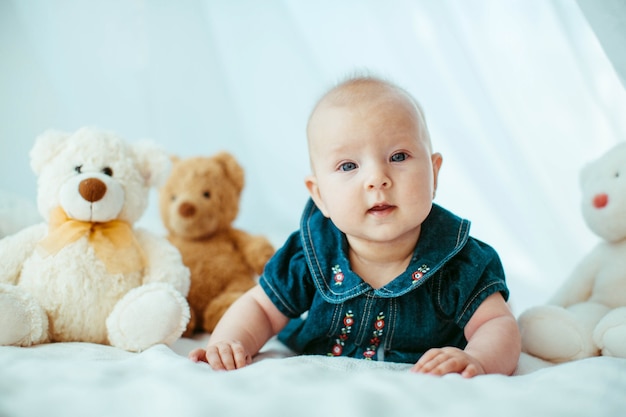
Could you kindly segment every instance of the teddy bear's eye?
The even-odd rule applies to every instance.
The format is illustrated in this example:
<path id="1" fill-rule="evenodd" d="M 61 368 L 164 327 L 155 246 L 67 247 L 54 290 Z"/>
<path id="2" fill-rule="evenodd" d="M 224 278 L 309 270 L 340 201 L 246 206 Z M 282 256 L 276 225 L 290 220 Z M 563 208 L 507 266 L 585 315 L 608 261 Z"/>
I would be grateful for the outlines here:
<path id="1" fill-rule="evenodd" d="M 79 166 L 75 166 L 74 169 L 75 172 L 80 174 L 82 171 L 82 165 L 77 165 Z"/>
<path id="2" fill-rule="evenodd" d="M 176 199 L 176 195 L 171 195 L 170 199 L 172 200 L 170 201 L 175 201 Z"/>
<path id="3" fill-rule="evenodd" d="M 616 178 L 619 178 L 620 176 L 619 170 L 618 172 L 617 170 L 614 174 L 615 179 Z"/>
<path id="4" fill-rule="evenodd" d="M 106 167 L 102 169 L 102 173 L 103 173 L 108 176 L 113 176 L 113 171 L 110 167 Z"/>
<path id="5" fill-rule="evenodd" d="M 210 193 L 209 191 L 205 191 L 203 194 L 204 197 L 206 198 L 210 198 Z"/>

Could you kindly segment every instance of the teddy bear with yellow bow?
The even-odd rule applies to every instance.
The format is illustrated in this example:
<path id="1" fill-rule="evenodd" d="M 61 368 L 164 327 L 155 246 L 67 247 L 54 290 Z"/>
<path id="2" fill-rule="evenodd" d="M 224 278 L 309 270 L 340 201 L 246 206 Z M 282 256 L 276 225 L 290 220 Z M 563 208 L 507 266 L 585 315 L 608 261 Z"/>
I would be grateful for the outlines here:
<path id="1" fill-rule="evenodd" d="M 76 341 L 109 344 L 130 351 L 141 351 L 160 343 L 170 344 L 180 337 L 189 319 L 189 309 L 186 299 L 190 284 L 189 270 L 184 266 L 179 251 L 165 239 L 133 225 L 146 209 L 150 187 L 161 185 L 167 178 L 170 167 L 169 156 L 162 150 L 148 142 L 128 143 L 114 134 L 90 128 L 83 128 L 73 133 L 49 131 L 38 137 L 30 154 L 32 167 L 38 178 L 37 208 L 46 221 L 26 228 L 0 240 L 0 345 L 27 346 L 40 343 Z"/>

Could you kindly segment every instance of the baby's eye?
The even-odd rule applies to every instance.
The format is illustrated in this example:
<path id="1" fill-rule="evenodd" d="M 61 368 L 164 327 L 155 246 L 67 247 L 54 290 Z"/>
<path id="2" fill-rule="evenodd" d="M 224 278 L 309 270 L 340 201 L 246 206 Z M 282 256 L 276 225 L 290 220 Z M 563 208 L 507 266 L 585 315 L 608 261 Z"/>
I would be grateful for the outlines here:
<path id="1" fill-rule="evenodd" d="M 342 171 L 349 171 L 353 170 L 357 168 L 357 165 L 353 162 L 346 162 L 342 164 L 341 164 L 339 168 Z"/>
<path id="2" fill-rule="evenodd" d="M 400 153 L 393 154 L 390 159 L 393 162 L 401 162 L 407 159 L 407 154 L 403 152 L 398 152 Z"/>

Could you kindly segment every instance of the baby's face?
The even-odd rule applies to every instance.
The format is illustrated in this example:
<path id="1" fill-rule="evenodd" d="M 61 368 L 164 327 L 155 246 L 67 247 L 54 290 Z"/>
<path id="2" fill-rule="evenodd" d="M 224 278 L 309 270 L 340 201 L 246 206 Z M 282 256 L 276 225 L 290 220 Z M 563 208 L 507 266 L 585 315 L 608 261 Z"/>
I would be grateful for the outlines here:
<path id="1" fill-rule="evenodd" d="M 359 239 L 365 242 L 390 242 L 415 234 L 416 239 L 419 234 L 420 226 L 431 210 L 441 158 L 439 154 L 432 154 L 428 138 L 424 137 L 420 124 L 422 120 L 415 106 L 405 96 L 395 93 L 381 97 L 341 104 L 323 103 L 316 110 L 309 125 L 309 146 L 313 175 L 307 178 L 306 184 L 314 200 L 324 215 L 332 219 L 335 225 L 347 235 L 349 241 Z"/>

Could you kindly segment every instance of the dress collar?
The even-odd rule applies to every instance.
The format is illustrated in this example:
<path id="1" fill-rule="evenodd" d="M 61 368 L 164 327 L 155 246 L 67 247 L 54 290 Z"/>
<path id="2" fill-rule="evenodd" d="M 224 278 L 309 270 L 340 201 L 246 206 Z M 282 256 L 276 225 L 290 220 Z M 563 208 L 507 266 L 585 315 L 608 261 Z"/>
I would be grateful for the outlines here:
<path id="1" fill-rule="evenodd" d="M 420 286 L 432 276 L 452 257 L 460 251 L 469 238 L 470 222 L 457 216 L 433 203 L 431 211 L 422 225 L 421 233 L 410 263 L 405 271 L 382 288 L 374 289 L 351 270 L 348 258 L 348 247 L 345 235 L 337 229 L 333 222 L 324 216 L 310 198 L 306 206 L 301 220 L 300 235 L 308 266 L 317 289 L 328 302 L 339 303 L 365 293 L 370 293 L 374 296 L 387 298 L 400 296 Z"/>

